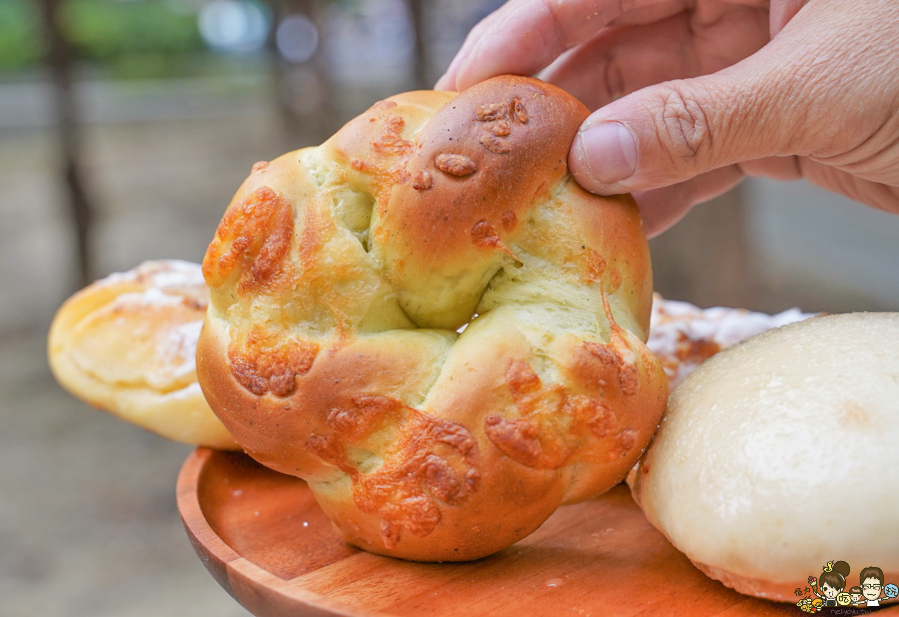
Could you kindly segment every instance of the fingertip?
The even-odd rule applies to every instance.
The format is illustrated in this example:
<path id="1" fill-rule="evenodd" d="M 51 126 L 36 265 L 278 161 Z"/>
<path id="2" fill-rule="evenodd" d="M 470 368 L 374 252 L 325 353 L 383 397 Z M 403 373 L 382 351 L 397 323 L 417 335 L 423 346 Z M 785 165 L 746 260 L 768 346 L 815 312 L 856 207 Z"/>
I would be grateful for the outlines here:
<path id="1" fill-rule="evenodd" d="M 457 92 L 461 91 L 459 84 L 459 76 L 460 68 L 467 60 L 470 56 L 470 52 L 468 49 L 468 40 L 466 42 L 453 59 L 443 75 L 440 78 L 435 85 L 435 90 L 453 91 Z"/>
<path id="2" fill-rule="evenodd" d="M 449 71 L 439 78 L 435 84 L 433 89 L 439 91 L 454 91 L 456 90 L 454 82 L 455 80 L 449 75 Z"/>
<path id="3" fill-rule="evenodd" d="M 500 73 L 491 70 L 490 63 L 482 61 L 478 62 L 472 62 L 478 55 L 478 46 L 465 56 L 460 58 L 454 74 L 454 86 L 456 90 L 461 91 Z"/>
<path id="4" fill-rule="evenodd" d="M 638 156 L 637 142 L 630 130 L 624 125 L 618 122 L 601 122 L 597 124 L 585 124 L 574 138 L 569 154 L 569 166 L 575 179 L 587 190 L 597 194 L 606 195 L 627 192 L 619 184 L 632 176 L 636 172 Z"/>
<path id="5" fill-rule="evenodd" d="M 584 149 L 583 141 L 578 133 L 575 137 L 570 148 L 568 158 L 568 167 L 574 179 L 581 187 L 590 192 L 601 195 L 606 194 L 602 189 L 604 188 L 595 177 L 592 172 L 592 168 L 587 161 L 586 153 Z"/>

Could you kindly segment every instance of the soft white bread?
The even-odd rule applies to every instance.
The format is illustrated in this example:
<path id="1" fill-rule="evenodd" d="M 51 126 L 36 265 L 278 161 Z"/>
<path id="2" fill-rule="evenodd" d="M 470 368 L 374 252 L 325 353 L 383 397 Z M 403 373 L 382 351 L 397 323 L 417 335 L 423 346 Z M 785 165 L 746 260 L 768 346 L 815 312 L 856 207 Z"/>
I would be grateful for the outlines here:
<path id="1" fill-rule="evenodd" d="M 324 510 L 350 543 L 374 552 L 417 560 L 467 560 L 497 552 L 534 531 L 559 505 L 595 496 L 621 481 L 653 435 L 667 398 L 666 375 L 644 343 L 651 305 L 650 260 L 638 210 L 630 196 L 597 197 L 574 183 L 565 165 L 570 142 L 589 111 L 564 91 L 534 79 L 506 77 L 485 81 L 462 93 L 420 92 L 401 94 L 375 105 L 318 148 L 308 148 L 256 166 L 234 198 L 205 257 L 203 269 L 212 299 L 198 349 L 198 376 L 209 403 L 247 453 L 271 468 L 306 479 Z"/>
<path id="2" fill-rule="evenodd" d="M 115 274 L 94 283 L 68 299 L 57 312 L 49 334 L 48 351 L 50 366 L 59 383 L 77 397 L 98 408 L 173 440 L 219 448 L 237 448 L 233 439 L 209 408 L 197 383 L 195 363 L 196 345 L 208 303 L 208 292 L 198 264 L 169 260 L 147 262 L 128 272 Z"/>
<path id="3" fill-rule="evenodd" d="M 649 520 L 704 572 L 743 593 L 781 600 L 796 601 L 792 592 L 829 561 L 844 560 L 857 572 L 868 565 L 882 568 L 888 581 L 899 577 L 899 313 L 862 313 L 818 317 L 761 334 L 712 357 L 678 387 L 670 398 L 665 418 L 644 457 L 627 479 L 634 496 Z"/>

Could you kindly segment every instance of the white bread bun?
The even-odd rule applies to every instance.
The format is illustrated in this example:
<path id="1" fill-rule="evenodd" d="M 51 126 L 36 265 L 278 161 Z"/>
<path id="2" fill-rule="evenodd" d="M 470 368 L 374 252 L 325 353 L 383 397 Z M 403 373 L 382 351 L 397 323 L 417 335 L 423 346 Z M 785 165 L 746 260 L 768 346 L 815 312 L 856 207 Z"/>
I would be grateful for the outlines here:
<path id="1" fill-rule="evenodd" d="M 78 292 L 64 303 L 55 316 L 49 335 L 48 353 L 51 368 L 59 383 L 75 396 L 96 407 L 172 440 L 232 450 L 237 447 L 230 435 L 208 406 L 196 379 L 196 347 L 209 299 L 209 294 L 198 264 L 172 260 L 146 262 L 131 271 L 111 275 Z"/>
<path id="2" fill-rule="evenodd" d="M 846 588 L 865 566 L 881 567 L 889 583 L 899 577 L 899 313 L 827 315 L 766 332 L 716 355 L 694 372 L 671 396 L 665 418 L 644 457 L 628 478 L 633 494 L 651 523 L 708 575 L 743 593 L 780 600 L 796 601 L 793 590 L 806 587 L 808 576 L 817 576 L 827 561 L 844 560 L 853 566 Z"/>
<path id="3" fill-rule="evenodd" d="M 809 318 L 812 314 L 802 312 L 795 308 L 773 315 L 736 308 L 721 307 L 701 308 L 686 302 L 666 299 L 654 292 L 649 337 L 646 344 L 660 361 L 669 380 L 669 386 L 672 391 L 703 362 L 720 351 L 765 331 Z"/>

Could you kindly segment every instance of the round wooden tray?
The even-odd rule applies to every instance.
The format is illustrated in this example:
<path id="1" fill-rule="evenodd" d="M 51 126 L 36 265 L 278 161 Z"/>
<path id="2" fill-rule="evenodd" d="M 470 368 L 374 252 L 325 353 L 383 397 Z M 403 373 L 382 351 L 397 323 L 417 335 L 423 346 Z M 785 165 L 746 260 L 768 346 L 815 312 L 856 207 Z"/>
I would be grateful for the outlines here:
<path id="1" fill-rule="evenodd" d="M 211 574 L 242 606 L 258 617 L 297 615 L 392 616 L 425 615 L 432 617 L 466 615 L 511 616 L 687 614 L 699 616 L 800 615 L 796 606 L 743 596 L 702 574 L 648 523 L 623 484 L 597 499 L 560 509 L 532 535 L 496 555 L 470 563 L 422 564 L 373 555 L 346 545 L 335 533 L 303 481 L 264 468 L 245 455 L 199 448 L 186 461 L 178 478 L 177 495 L 179 509 L 192 545 Z"/>

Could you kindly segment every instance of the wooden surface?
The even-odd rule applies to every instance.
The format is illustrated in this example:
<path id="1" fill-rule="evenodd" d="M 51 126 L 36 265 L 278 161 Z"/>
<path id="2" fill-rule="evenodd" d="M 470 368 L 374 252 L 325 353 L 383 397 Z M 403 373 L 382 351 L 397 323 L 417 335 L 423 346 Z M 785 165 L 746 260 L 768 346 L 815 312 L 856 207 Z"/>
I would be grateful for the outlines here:
<path id="1" fill-rule="evenodd" d="M 704 576 L 646 521 L 623 484 L 596 500 L 559 509 L 537 532 L 503 552 L 479 561 L 459 564 L 422 564 L 375 556 L 351 547 L 339 539 L 303 481 L 261 467 L 244 454 L 220 452 L 199 448 L 185 461 L 178 482 L 178 505 L 189 536 L 199 556 L 216 580 L 239 602 L 256 616 L 315 615 L 419 615 L 561 616 L 678 614 L 695 616 L 804 615 L 795 605 L 775 603 L 741 595 Z"/>

